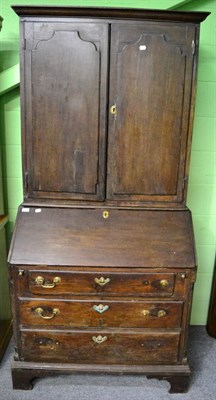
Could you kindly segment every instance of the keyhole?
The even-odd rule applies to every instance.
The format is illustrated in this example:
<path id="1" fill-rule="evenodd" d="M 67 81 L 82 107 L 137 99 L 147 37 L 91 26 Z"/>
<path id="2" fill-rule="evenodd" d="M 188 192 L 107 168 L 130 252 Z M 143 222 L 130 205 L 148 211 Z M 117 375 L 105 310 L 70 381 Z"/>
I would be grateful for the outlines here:
<path id="1" fill-rule="evenodd" d="M 110 110 L 111 114 L 116 116 L 117 114 L 117 110 L 116 105 L 112 105 L 114 106 L 111 106 Z"/>
<path id="2" fill-rule="evenodd" d="M 143 51 L 147 49 L 146 45 L 140 45 L 139 48 L 142 52 Z"/>
<path id="3" fill-rule="evenodd" d="M 109 211 L 103 211 L 103 218 L 106 219 L 109 217 Z"/>

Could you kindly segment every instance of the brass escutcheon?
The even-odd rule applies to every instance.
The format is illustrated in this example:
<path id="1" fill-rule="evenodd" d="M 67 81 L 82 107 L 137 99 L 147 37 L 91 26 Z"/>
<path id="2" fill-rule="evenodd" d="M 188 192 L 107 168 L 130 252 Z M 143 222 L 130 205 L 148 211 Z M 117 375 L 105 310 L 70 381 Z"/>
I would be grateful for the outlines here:
<path id="1" fill-rule="evenodd" d="M 98 285 L 102 287 L 103 286 L 110 282 L 110 278 L 106 278 L 102 277 L 98 278 L 96 276 L 95 281 Z"/>
<path id="2" fill-rule="evenodd" d="M 115 116 L 117 115 L 117 109 L 116 104 L 115 104 L 111 106 L 110 109 L 110 113 Z"/>
<path id="3" fill-rule="evenodd" d="M 55 316 L 60 314 L 60 310 L 58 308 L 54 308 L 52 311 L 52 314 L 49 316 L 45 316 L 43 315 L 44 311 L 43 308 L 39 307 L 35 309 L 35 311 L 40 317 L 44 319 L 49 320 L 55 317 Z"/>
<path id="4" fill-rule="evenodd" d="M 109 217 L 109 211 L 105 210 L 104 212 L 103 210 L 103 218 L 106 219 Z"/>
<path id="5" fill-rule="evenodd" d="M 96 337 L 97 336 L 92 336 L 92 339 L 95 343 L 100 344 L 107 340 L 107 336 L 103 336 L 99 335 Z"/>
<path id="6" fill-rule="evenodd" d="M 54 277 L 53 282 L 46 282 L 44 278 L 41 276 L 37 276 L 35 279 L 35 283 L 41 287 L 43 288 L 47 288 L 49 289 L 54 288 L 57 284 L 61 283 L 61 278 L 59 277 Z"/>
<path id="7" fill-rule="evenodd" d="M 109 306 L 108 305 L 98 304 L 100 305 L 95 305 L 93 306 L 93 310 L 94 310 L 101 314 L 109 309 Z"/>

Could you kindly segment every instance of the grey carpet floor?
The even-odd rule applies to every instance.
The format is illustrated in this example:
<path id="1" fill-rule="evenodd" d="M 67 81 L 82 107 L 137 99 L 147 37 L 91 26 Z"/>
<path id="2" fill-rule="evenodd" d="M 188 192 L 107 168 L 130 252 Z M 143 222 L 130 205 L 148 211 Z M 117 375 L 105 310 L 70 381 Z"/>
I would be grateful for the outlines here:
<path id="1" fill-rule="evenodd" d="M 32 391 L 12 390 L 12 385 L 10 371 L 10 366 L 12 358 L 12 344 L 9 346 L 1 365 L 0 372 L 0 400 L 170 400 L 216 400 L 216 340 L 208 336 L 204 327 L 190 326 L 189 343 L 189 356 L 190 364 L 193 370 L 189 392 L 186 394 L 168 394 L 169 383 L 165 381 L 160 381 L 155 379 L 149 380 L 142 376 L 121 376 L 99 375 L 71 375 L 45 378 L 41 379 L 36 382 Z"/>

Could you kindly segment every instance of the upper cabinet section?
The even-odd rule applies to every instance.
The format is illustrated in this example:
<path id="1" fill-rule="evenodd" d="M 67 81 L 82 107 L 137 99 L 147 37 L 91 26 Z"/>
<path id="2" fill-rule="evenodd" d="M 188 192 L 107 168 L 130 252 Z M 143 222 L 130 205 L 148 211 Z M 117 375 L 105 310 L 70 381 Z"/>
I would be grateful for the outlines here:
<path id="1" fill-rule="evenodd" d="M 144 10 L 56 7 L 34 7 L 16 6 L 15 10 L 21 17 L 21 80 L 23 155 L 23 172 L 25 183 L 25 200 L 50 201 L 57 203 L 79 201 L 107 201 L 111 204 L 126 204 L 141 205 L 150 203 L 157 206 L 181 205 L 185 203 L 194 104 L 199 24 L 209 13 L 184 13 Z"/>

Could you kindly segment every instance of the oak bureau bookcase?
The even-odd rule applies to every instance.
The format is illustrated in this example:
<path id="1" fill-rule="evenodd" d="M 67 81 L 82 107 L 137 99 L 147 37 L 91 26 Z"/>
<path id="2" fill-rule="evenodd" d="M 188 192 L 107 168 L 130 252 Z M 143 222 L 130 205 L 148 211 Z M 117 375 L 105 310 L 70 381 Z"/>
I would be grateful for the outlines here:
<path id="1" fill-rule="evenodd" d="M 14 327 L 15 350 L 12 372 L 14 389 L 30 389 L 34 378 L 51 374 L 79 372 L 140 374 L 170 381 L 170 392 L 187 392 L 190 373 L 187 358 L 187 336 L 196 266 L 192 221 L 190 211 L 185 206 L 194 108 L 200 22 L 206 18 L 209 13 L 144 10 L 137 9 L 13 6 L 20 19 L 22 134 L 24 200 L 19 209 L 9 255 L 9 265 Z"/>

